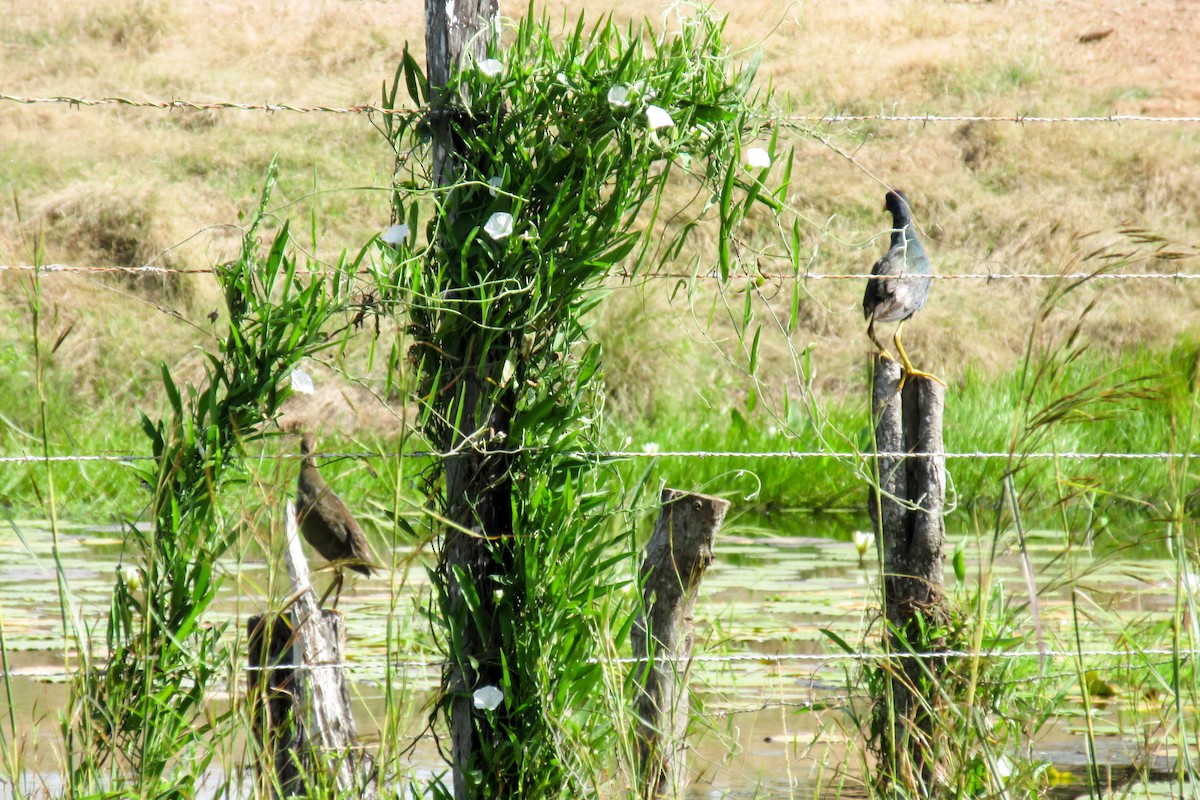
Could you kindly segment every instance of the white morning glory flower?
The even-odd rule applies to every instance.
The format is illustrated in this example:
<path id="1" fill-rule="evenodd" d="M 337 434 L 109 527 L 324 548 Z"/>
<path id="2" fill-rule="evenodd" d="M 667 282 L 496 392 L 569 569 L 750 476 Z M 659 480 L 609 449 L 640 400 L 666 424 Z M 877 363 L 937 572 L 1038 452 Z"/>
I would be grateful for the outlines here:
<path id="1" fill-rule="evenodd" d="M 503 64 L 498 59 L 490 58 L 477 63 L 477 68 L 482 75 L 488 78 L 495 78 L 503 71 Z"/>
<path id="2" fill-rule="evenodd" d="M 492 685 L 487 685 L 476 690 L 473 694 L 473 704 L 476 709 L 491 711 L 498 707 L 500 703 L 504 700 L 504 694 L 500 689 Z"/>
<path id="3" fill-rule="evenodd" d="M 380 237 L 381 241 L 389 245 L 398 246 L 406 242 L 409 234 L 409 227 L 405 224 L 396 224 L 388 228 Z"/>
<path id="4" fill-rule="evenodd" d="M 875 539 L 875 534 L 863 531 L 855 531 L 853 534 L 853 540 L 854 546 L 860 557 L 864 557 L 869 549 L 873 547 Z"/>
<path id="5" fill-rule="evenodd" d="M 769 154 L 765 149 L 756 147 L 746 151 L 744 155 L 744 162 L 747 168 L 765 168 L 770 166 L 772 162 Z"/>
<path id="6" fill-rule="evenodd" d="M 629 93 L 629 88 L 623 85 L 618 84 L 611 87 L 607 94 L 607 99 L 609 104 L 617 108 L 626 108 L 630 106 Z"/>
<path id="7" fill-rule="evenodd" d="M 125 566 L 120 571 L 124 582 L 127 588 L 131 592 L 136 592 L 140 590 L 142 586 L 142 581 L 140 572 L 133 566 Z"/>
<path id="8" fill-rule="evenodd" d="M 487 182 L 489 187 L 489 193 L 492 197 L 496 197 L 498 194 L 497 190 L 502 186 L 502 178 L 498 176 L 494 176 L 489 178 Z"/>
<path id="9" fill-rule="evenodd" d="M 494 240 L 500 241 L 511 235 L 513 231 L 513 218 L 511 214 L 506 212 L 497 212 L 492 214 L 488 221 L 484 227 L 484 231 Z"/>
<path id="10" fill-rule="evenodd" d="M 648 123 L 651 129 L 655 130 L 673 127 L 674 123 L 669 113 L 664 109 L 655 105 L 649 105 L 646 109 L 646 115 Z"/>
<path id="11" fill-rule="evenodd" d="M 302 394 L 314 394 L 314 385 L 311 377 L 303 369 L 297 368 L 291 372 L 291 388 L 295 391 Z"/>

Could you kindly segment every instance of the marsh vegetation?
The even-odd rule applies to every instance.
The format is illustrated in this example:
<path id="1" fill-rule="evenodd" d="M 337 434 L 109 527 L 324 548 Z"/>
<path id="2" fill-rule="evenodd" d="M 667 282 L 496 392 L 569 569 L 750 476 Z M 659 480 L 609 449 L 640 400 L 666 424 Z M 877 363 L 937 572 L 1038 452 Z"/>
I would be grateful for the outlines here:
<path id="1" fill-rule="evenodd" d="M 475 357 L 480 386 L 514 386 L 508 409 L 528 422 L 510 430 L 521 541 L 491 599 L 519 661 L 495 673 L 514 688 L 504 748 L 524 753 L 509 782 L 537 793 L 621 795 L 632 785 L 627 635 L 637 610 L 637 559 L 660 484 L 721 495 L 734 503 L 702 594 L 693 690 L 693 791 L 740 797 L 883 796 L 868 740 L 872 708 L 896 663 L 880 648 L 879 566 L 865 532 L 871 438 L 859 279 L 805 280 L 805 275 L 864 275 L 887 239 L 881 184 L 907 188 L 937 273 L 1002 275 L 1003 280 L 941 279 L 904 340 L 923 366 L 948 380 L 948 621 L 929 640 L 952 643 L 942 697 L 949 711 L 934 747 L 956 768 L 936 783 L 945 796 L 1196 794 L 1200 732 L 1200 562 L 1192 456 L 1200 433 L 1200 281 L 1119 277 L 1197 270 L 1200 125 L 1189 123 L 815 122 L 822 114 L 1200 115 L 1180 75 L 1196 57 L 1184 9 L 1153 1 L 1142 26 L 1084 42 L 1120 9 L 1071 7 L 1056 15 L 1035 3 L 927 5 L 900 4 L 731 5 L 703 64 L 758 62 L 759 95 L 728 93 L 717 68 L 700 88 L 654 73 L 706 135 L 624 142 L 622 129 L 591 130 L 580 82 L 616 65 L 570 66 L 577 6 L 547 3 L 548 37 L 524 43 L 544 73 L 500 75 L 545 117 L 568 107 L 580 141 L 620 141 L 627 163 L 592 154 L 596 168 L 644 167 L 641 215 L 603 206 L 606 183 L 589 195 L 603 231 L 554 216 L 555 148 L 519 165 L 497 142 L 537 151 L 538 137 L 497 127 L 457 213 L 487 215 L 524 200 L 552 221 L 498 246 L 477 230 L 441 230 L 419 167 L 393 192 L 397 153 L 420 153 L 422 129 L 392 127 L 380 115 L 0 105 L 1 264 L 176 268 L 177 274 L 0 271 L 0 457 L 0 628 L 0 772 L 15 795 L 248 791 L 240 621 L 289 595 L 277 561 L 282 506 L 295 482 L 295 429 L 322 429 L 322 469 L 362 522 L 387 577 L 351 583 L 342 601 L 361 729 L 387 784 L 438 792 L 447 686 L 440 665 L 475 618 L 449 614 L 438 542 L 448 516 L 437 453 L 461 445 L 442 430 L 455 406 L 437 395 Z M 86 5 L 6 3 L 0 66 L 9 95 L 216 99 L 341 106 L 405 101 L 404 39 L 421 65 L 424 23 L 417 3 L 206 4 L 100 0 Z M 504 281 L 428 270 L 438 236 L 457 235 L 512 267 L 546 269 L 535 293 L 492 291 Z M 763 113 L 736 118 L 749 140 L 721 139 L 715 107 L 728 100 Z M 501 330 L 480 349 L 447 347 L 447 333 Z M 406 244 L 380 242 L 398 197 Z M 752 144 L 774 158 L 760 176 L 738 160 Z M 1148 56 L 1148 37 L 1181 71 L 1170 75 Z M 685 29 L 678 9 L 650 22 L 673 34 Z M 644 10 L 614 3 L 615 31 Z M 293 370 L 313 377 L 315 394 L 294 393 Z M 681 63 L 653 47 L 640 66 Z M 454 331 L 479 306 L 498 314 Z"/>

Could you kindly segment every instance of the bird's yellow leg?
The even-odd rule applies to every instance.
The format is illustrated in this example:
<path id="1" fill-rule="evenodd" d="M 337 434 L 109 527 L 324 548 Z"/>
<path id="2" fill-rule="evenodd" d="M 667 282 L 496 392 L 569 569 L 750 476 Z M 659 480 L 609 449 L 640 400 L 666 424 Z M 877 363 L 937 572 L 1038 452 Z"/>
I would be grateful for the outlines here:
<path id="1" fill-rule="evenodd" d="M 332 609 L 336 610 L 344 582 L 344 572 L 340 569 L 338 569 L 336 577 L 336 585 L 337 589 L 335 595 Z"/>
<path id="2" fill-rule="evenodd" d="M 946 388 L 946 383 L 936 376 L 927 372 L 916 370 L 909 359 L 902 345 L 901 336 L 905 321 L 901 321 L 897 327 L 894 337 L 894 343 L 901 359 L 904 369 L 899 385 L 898 390 L 902 390 L 906 382 L 909 377 L 920 377 L 932 380 Z"/>
<path id="3" fill-rule="evenodd" d="M 867 332 L 868 336 L 879 352 L 882 357 L 889 360 L 893 360 L 891 355 L 883 345 L 879 341 L 874 329 L 874 319 L 873 316 L 869 323 Z"/>
<path id="4" fill-rule="evenodd" d="M 336 593 L 332 609 L 336 609 L 338 600 L 339 600 L 343 581 L 343 572 L 339 569 L 335 574 L 335 576 L 321 597 L 318 602 L 318 608 L 322 608 L 325 601 L 336 588 Z"/>

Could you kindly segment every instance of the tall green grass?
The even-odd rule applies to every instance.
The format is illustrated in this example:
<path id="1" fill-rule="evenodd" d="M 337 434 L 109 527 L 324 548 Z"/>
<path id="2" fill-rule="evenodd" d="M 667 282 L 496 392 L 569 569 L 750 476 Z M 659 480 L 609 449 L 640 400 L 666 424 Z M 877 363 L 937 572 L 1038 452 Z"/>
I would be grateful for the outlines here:
<path id="1" fill-rule="evenodd" d="M 663 404 L 652 419 L 615 417 L 608 446 L 645 452 L 663 451 L 732 452 L 741 454 L 802 452 L 819 454 L 808 458 L 663 456 L 654 462 L 656 477 L 677 488 L 700 490 L 733 498 L 740 507 L 772 511 L 864 513 L 865 501 L 857 463 L 835 455 L 868 451 L 865 400 L 833 397 L 817 400 L 826 415 L 820 431 L 795 412 L 789 424 L 764 408 L 749 410 L 743 404 L 716 408 L 698 403 Z M 1058 427 L 1036 442 L 1036 453 L 1156 454 L 1185 451 L 1194 444 L 1179 423 L 1189 414 L 1198 346 L 1182 341 L 1170 352 L 1136 351 L 1114 363 L 1108 355 L 1088 352 L 1073 362 L 1057 386 L 1040 388 L 1031 400 L 1040 407 L 1051 407 L 1058 392 L 1069 394 L 1102 381 L 1105 385 L 1136 384 L 1141 394 Z M 1172 460 L 1166 457 L 1142 459 L 1071 459 L 1028 459 L 1018 482 L 1028 509 L 1044 524 L 1056 524 L 1056 508 L 1065 501 L 1073 513 L 1091 515 L 1094 526 L 1103 527 L 1114 520 L 1161 519 L 1173 501 L 1168 491 Z M 992 377 L 972 368 L 946 391 L 945 436 L 947 450 L 956 453 L 991 453 L 1000 458 L 957 458 L 948 460 L 950 521 L 988 509 L 999 499 L 1013 431 L 1013 413 L 1021 396 L 1022 368 Z"/>
<path id="2" fill-rule="evenodd" d="M 741 513 L 831 512 L 861 521 L 865 509 L 860 479 L 854 465 L 832 454 L 866 450 L 865 404 L 852 398 L 832 397 L 820 401 L 828 413 L 823 437 L 796 414 L 790 426 L 761 408 L 749 412 L 743 405 L 664 404 L 651 419 L 610 414 L 611 430 L 601 447 L 638 450 L 758 453 L 811 452 L 831 454 L 805 459 L 740 457 L 641 459 L 622 468 L 621 475 L 632 476 L 652 464 L 655 478 L 675 487 L 730 497 Z M 1163 453 L 1185 451 L 1194 444 L 1194 432 L 1180 425 L 1189 412 L 1198 346 L 1182 341 L 1169 352 L 1135 351 L 1115 363 L 1106 354 L 1088 353 L 1074 363 L 1062 388 L 1083 387 L 1100 378 L 1113 383 L 1136 381 L 1147 393 L 1096 419 L 1057 430 L 1036 448 L 1045 453 Z M 1168 477 L 1180 467 L 1168 458 L 1128 460 L 1115 458 L 1029 460 L 1018 483 L 1038 524 L 1057 525 L 1056 508 L 1063 502 L 1075 519 L 1098 534 L 1113 523 L 1136 524 L 1172 513 Z M 1010 440 L 1012 412 L 1022 376 L 1015 370 L 994 376 L 972 369 L 949 389 L 946 407 L 946 446 L 955 453 L 1005 453 Z M 56 379 L 50 370 L 46 381 L 52 454 L 131 454 L 139 452 L 140 436 L 121 407 L 86 404 L 68 381 Z M 117 523 L 132 508 L 144 507 L 148 498 L 129 466 L 110 462 L 66 463 L 56 465 L 59 510 L 64 520 Z M 17 343 L 0 358 L 0 402 L 5 420 L 0 438 L 5 454 L 35 453 L 36 405 L 30 373 L 22 368 L 30 354 Z M 989 509 L 1000 496 L 1004 459 L 950 459 L 951 527 Z M 16 518 L 40 517 L 43 493 L 36 464 L 8 464 L 0 472 L 0 513 Z M 391 453 L 401 446 L 398 440 L 369 434 L 355 439 L 328 439 L 327 451 Z M 367 502 L 372 492 L 356 481 L 344 488 L 351 498 Z M 1187 515 L 1200 506 L 1200 494 L 1191 488 L 1181 501 Z M 368 458 L 359 468 L 389 471 L 393 459 Z M 420 442 L 402 446 L 419 451 Z"/>

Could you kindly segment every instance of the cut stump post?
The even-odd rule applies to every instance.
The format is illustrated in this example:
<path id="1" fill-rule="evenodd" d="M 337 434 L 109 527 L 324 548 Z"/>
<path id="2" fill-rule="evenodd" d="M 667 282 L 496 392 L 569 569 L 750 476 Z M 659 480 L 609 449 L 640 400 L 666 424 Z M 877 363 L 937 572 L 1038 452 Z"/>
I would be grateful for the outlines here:
<path id="1" fill-rule="evenodd" d="M 247 681 L 249 706 L 252 711 L 253 734 L 258 745 L 257 768 L 260 797 L 291 797 L 303 792 L 298 761 L 297 731 L 294 719 L 295 707 L 295 675 L 292 642 L 292 627 L 287 617 L 271 614 L 251 616 L 247 623 L 249 666 Z"/>
<path id="2" fill-rule="evenodd" d="M 368 780 L 369 760 L 355 748 L 355 724 L 351 713 L 349 692 L 342 661 L 342 617 L 338 612 L 320 609 L 300 543 L 294 507 L 290 502 L 286 508 L 286 545 L 284 555 L 294 600 L 282 615 L 265 615 L 250 619 L 251 672 L 249 685 L 260 688 L 250 696 L 260 750 L 259 772 L 262 783 L 272 788 L 272 795 L 281 797 L 308 794 L 321 787 L 330 787 L 339 797 L 353 791 L 356 797 L 374 799 L 378 788 Z M 269 642 L 265 642 L 267 625 L 271 625 Z"/>
<path id="3" fill-rule="evenodd" d="M 715 536 L 729 507 L 728 500 L 671 489 L 662 490 L 660 515 L 645 550 L 641 570 L 644 610 L 633 627 L 632 638 L 638 693 L 635 703 L 636 728 L 634 745 L 642 798 L 681 797 L 684 779 L 686 736 L 689 714 L 687 679 L 694 642 L 694 606 L 701 579 L 712 559 Z"/>
<path id="4" fill-rule="evenodd" d="M 912 377 L 906 381 L 903 392 L 898 391 L 903 368 L 896 360 L 875 356 L 872 399 L 876 453 L 909 454 L 876 456 L 878 487 L 870 488 L 869 509 L 876 533 L 881 536 L 884 574 L 884 597 L 889 650 L 902 654 L 915 649 L 927 652 L 937 645 L 922 632 L 938 628 L 947 617 L 944 602 L 944 544 L 945 464 L 943 434 L 944 387 L 928 378 Z M 934 765 L 929 760 L 937 696 L 919 691 L 943 671 L 944 657 L 922 659 L 902 657 L 890 680 L 894 725 L 884 744 L 883 768 L 898 767 L 900 773 L 889 777 L 928 786 Z"/>

